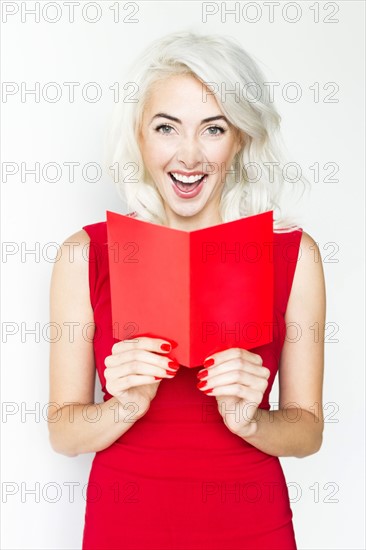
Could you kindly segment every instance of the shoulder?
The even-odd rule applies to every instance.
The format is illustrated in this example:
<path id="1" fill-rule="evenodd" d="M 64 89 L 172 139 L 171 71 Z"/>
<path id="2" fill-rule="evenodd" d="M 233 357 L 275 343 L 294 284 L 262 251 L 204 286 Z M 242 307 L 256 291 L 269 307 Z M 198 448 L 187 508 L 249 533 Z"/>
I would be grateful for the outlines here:
<path id="1" fill-rule="evenodd" d="M 299 261 L 303 256 L 304 258 L 303 264 L 306 261 L 310 261 L 311 257 L 317 257 L 320 253 L 317 243 L 310 235 L 301 228 L 287 232 L 274 232 L 273 235 L 277 241 L 285 246 L 291 246 L 292 250 L 286 253 L 286 258 L 291 261 Z"/>
<path id="2" fill-rule="evenodd" d="M 317 302 L 319 307 L 325 304 L 325 285 L 322 258 L 317 242 L 309 233 L 302 231 L 297 260 L 291 291 L 289 305 L 291 310 L 291 304 L 297 304 L 299 307 L 312 304 L 314 307 Z"/>
<path id="3" fill-rule="evenodd" d="M 80 263 L 88 249 L 90 245 L 91 238 L 89 233 L 85 229 L 81 229 L 67 237 L 62 243 L 61 248 L 66 249 L 72 249 L 74 254 L 68 259 L 75 259 L 75 262 Z"/>
<path id="4" fill-rule="evenodd" d="M 89 236 L 92 241 L 100 241 L 104 242 L 106 238 L 107 234 L 107 222 L 105 221 L 101 221 L 103 222 L 99 222 L 83 226 L 82 230 L 80 231 L 83 231 Z"/>
<path id="5" fill-rule="evenodd" d="M 314 239 L 308 232 L 302 231 L 299 247 L 298 259 L 298 263 L 302 265 L 302 271 L 308 271 L 310 270 L 313 274 L 317 273 L 319 274 L 322 269 L 322 259 L 320 251 L 317 243 Z"/>
<path id="6" fill-rule="evenodd" d="M 57 260 L 54 265 L 52 275 L 52 287 L 56 286 L 66 288 L 69 292 L 72 286 L 81 289 L 88 282 L 89 272 L 89 255 L 90 237 L 84 229 L 82 229 L 66 237 L 60 246 L 58 251 Z"/>
<path id="7" fill-rule="evenodd" d="M 300 243 L 300 247 L 303 249 L 308 249 L 311 247 L 317 247 L 317 243 L 316 242 L 311 235 L 303 230 L 302 231 Z"/>

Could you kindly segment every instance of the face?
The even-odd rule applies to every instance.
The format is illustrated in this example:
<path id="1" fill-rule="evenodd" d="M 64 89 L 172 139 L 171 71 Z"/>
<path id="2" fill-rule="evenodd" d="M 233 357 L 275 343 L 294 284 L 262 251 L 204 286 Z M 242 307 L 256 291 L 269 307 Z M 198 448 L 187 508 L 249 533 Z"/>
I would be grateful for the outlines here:
<path id="1" fill-rule="evenodd" d="M 219 204 L 227 173 L 230 169 L 235 154 L 239 151 L 241 144 L 239 132 L 225 117 L 213 95 L 209 93 L 203 84 L 191 75 L 177 75 L 155 83 L 148 101 L 145 106 L 139 140 L 139 145 L 145 166 L 163 200 L 169 226 L 188 231 L 222 223 L 219 214 Z"/>

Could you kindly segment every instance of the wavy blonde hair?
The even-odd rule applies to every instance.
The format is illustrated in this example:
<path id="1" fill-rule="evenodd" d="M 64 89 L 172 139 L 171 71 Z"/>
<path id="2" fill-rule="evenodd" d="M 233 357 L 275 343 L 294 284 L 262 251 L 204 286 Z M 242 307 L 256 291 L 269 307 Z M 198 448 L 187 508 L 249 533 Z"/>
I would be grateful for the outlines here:
<path id="1" fill-rule="evenodd" d="M 223 223 L 272 210 L 274 218 L 274 231 L 287 232 L 300 228 L 297 220 L 292 216 L 283 216 L 281 201 L 287 184 L 292 192 L 298 189 L 300 183 L 306 188 L 308 181 L 303 175 L 299 175 L 292 162 L 286 168 L 286 160 L 283 153 L 285 149 L 280 132 L 281 117 L 271 101 L 264 76 L 257 64 L 235 39 L 217 34 L 203 35 L 188 31 L 172 32 L 150 43 L 130 66 L 124 81 L 124 99 L 115 107 L 107 132 L 105 143 L 105 165 L 115 182 L 119 196 L 126 202 L 128 211 L 134 211 L 137 218 L 166 226 L 167 219 L 161 195 L 145 168 L 138 143 L 138 136 L 141 126 L 144 106 L 154 83 L 176 75 L 192 75 L 203 83 L 214 96 L 223 112 L 243 138 L 241 148 L 235 156 L 231 168 L 227 172 L 220 202 L 220 215 Z M 228 92 L 234 90 L 235 94 Z"/>

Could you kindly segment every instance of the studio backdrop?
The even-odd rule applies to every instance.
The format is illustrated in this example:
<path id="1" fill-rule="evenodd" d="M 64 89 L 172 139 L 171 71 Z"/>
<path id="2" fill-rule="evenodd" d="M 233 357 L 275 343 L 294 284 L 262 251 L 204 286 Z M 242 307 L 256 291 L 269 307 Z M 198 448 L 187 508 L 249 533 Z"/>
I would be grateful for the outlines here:
<path id="1" fill-rule="evenodd" d="M 104 164 L 105 136 L 115 105 L 123 96 L 123 72 L 149 42 L 171 31 L 190 30 L 204 34 L 217 33 L 236 38 L 267 75 L 272 97 L 282 117 L 282 135 L 293 162 L 311 183 L 311 189 L 292 208 L 303 229 L 315 239 L 321 253 L 327 289 L 324 388 L 324 439 L 320 452 L 305 458 L 281 458 L 291 500 L 294 526 L 299 549 L 365 549 L 363 534 L 364 512 L 364 246 L 364 28 L 365 4 L 358 1 L 316 2 L 133 2 L 108 1 L 52 2 L 1 2 L 2 50 L 1 64 L 2 172 L 1 226 L 2 242 L 2 344 L 1 385 L 2 407 L 1 430 L 2 548 L 9 550 L 75 550 L 81 546 L 87 484 L 93 453 L 70 458 L 55 452 L 50 446 L 47 423 L 50 339 L 49 296 L 51 274 L 60 244 L 85 225 L 106 220 L 106 210 L 128 213 Z M 278 399 L 277 380 L 270 397 L 274 408 Z M 101 389 L 97 380 L 94 400 L 101 402 Z"/>

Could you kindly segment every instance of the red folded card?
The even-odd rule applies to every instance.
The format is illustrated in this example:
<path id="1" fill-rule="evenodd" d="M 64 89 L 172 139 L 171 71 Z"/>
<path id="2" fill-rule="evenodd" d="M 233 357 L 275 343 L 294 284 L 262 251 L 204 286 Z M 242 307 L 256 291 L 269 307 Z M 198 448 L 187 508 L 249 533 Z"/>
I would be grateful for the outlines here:
<path id="1" fill-rule="evenodd" d="M 273 337 L 273 261 L 271 252 L 273 247 L 273 211 L 267 212 L 206 228 L 187 232 L 140 220 L 107 210 L 108 255 L 110 276 L 112 316 L 114 336 L 118 340 L 133 339 L 143 336 L 165 339 L 178 345 L 168 354 L 180 364 L 190 368 L 202 365 L 205 358 L 211 354 L 234 347 L 249 349 L 271 342 Z"/>

